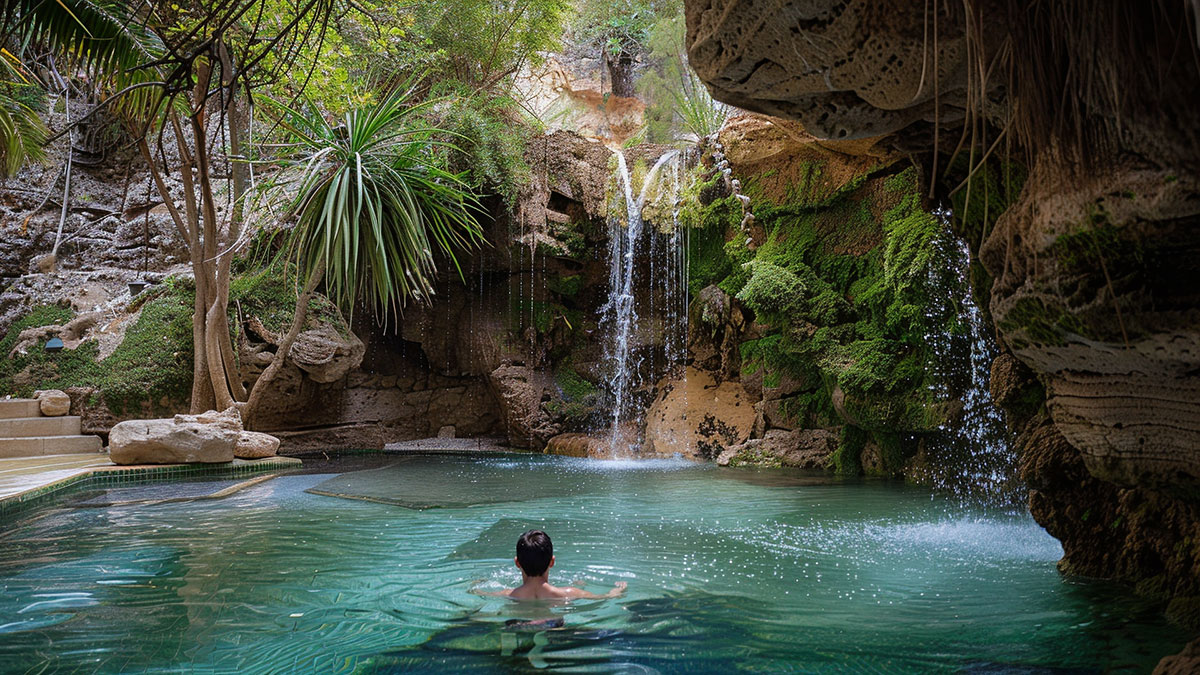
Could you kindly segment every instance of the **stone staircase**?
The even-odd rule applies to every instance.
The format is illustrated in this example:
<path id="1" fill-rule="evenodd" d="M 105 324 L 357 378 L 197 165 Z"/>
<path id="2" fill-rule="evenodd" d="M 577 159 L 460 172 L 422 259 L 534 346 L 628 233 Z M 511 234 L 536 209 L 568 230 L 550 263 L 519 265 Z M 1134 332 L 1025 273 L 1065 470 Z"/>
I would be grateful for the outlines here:
<path id="1" fill-rule="evenodd" d="M 67 416 L 49 417 L 42 415 L 39 401 L 32 399 L 0 399 L 0 458 L 31 457 L 47 455 L 74 454 L 102 451 L 102 443 L 100 437 L 81 434 L 81 418 L 77 416 Z"/>

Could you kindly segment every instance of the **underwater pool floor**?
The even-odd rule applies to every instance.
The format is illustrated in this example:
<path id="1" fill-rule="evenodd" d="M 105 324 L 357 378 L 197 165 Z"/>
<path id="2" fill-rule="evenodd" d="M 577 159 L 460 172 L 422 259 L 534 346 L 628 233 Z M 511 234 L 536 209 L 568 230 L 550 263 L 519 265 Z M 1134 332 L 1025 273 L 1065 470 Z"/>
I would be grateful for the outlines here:
<path id="1" fill-rule="evenodd" d="M 728 469 L 671 460 L 607 462 L 537 455 L 381 456 L 353 461 L 354 470 L 276 476 L 215 500 L 95 507 L 96 493 L 85 492 L 23 515 L 0 531 L 0 672 L 323 672 L 522 671 L 546 668 L 580 672 L 1143 672 L 1184 644 L 1186 636 L 1163 622 L 1159 610 L 1115 585 L 1063 579 L 1054 568 L 1062 549 L 1025 514 L 958 505 L 921 489 L 885 482 L 846 481 L 794 472 Z M 534 526 L 550 532 L 558 559 L 550 580 L 602 592 L 618 580 L 629 583 L 625 597 L 557 606 L 520 604 L 469 592 L 499 589 L 519 581 L 512 560 L 515 538 Z M 213 495 L 223 483 L 215 480 L 191 492 Z"/>

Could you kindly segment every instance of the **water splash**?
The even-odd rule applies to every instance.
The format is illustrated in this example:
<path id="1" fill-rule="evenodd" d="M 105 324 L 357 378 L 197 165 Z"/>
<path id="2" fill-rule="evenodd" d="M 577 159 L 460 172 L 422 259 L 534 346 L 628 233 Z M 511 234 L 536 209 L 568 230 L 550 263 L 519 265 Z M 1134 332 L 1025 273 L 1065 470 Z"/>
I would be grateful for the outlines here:
<path id="1" fill-rule="evenodd" d="M 637 429 L 644 402 L 636 400 L 639 388 L 647 381 L 654 381 L 682 359 L 686 334 L 686 286 L 682 235 L 678 226 L 678 198 L 680 179 L 680 152 L 672 151 L 661 156 L 647 173 L 636 196 L 627 161 L 622 153 L 616 152 L 616 195 L 612 203 L 625 209 L 610 208 L 609 269 L 609 297 L 600 314 L 606 337 L 604 359 L 610 376 L 611 412 L 609 420 L 609 447 L 611 456 L 626 454 L 639 444 Z M 655 202 L 666 201 L 670 208 L 670 221 L 647 233 L 643 213 L 652 194 Z M 651 349 L 648 363 L 638 351 L 645 338 L 644 331 L 656 331 L 662 338 L 662 353 Z M 639 270 L 645 239 L 649 239 L 649 273 Z M 660 174 L 670 165 L 669 180 L 660 179 Z M 643 297 L 644 317 L 639 315 L 639 296 Z"/>
<path id="2" fill-rule="evenodd" d="M 953 234 L 950 228 L 951 211 L 943 208 L 934 211 L 944 229 L 938 243 L 942 265 L 932 265 L 929 281 L 932 302 L 925 312 L 930 325 L 946 325 L 948 320 L 958 325 L 960 330 L 927 334 L 933 356 L 930 368 L 934 377 L 933 393 L 942 401 L 961 401 L 962 412 L 931 436 L 927 448 L 925 480 L 938 488 L 964 498 L 1000 505 L 1015 504 L 1023 500 L 1023 489 L 1016 475 L 1017 459 L 1002 413 L 992 400 L 989 389 L 991 364 L 998 352 L 993 336 L 986 326 L 983 311 L 975 301 L 969 279 L 971 259 L 968 244 Z"/>

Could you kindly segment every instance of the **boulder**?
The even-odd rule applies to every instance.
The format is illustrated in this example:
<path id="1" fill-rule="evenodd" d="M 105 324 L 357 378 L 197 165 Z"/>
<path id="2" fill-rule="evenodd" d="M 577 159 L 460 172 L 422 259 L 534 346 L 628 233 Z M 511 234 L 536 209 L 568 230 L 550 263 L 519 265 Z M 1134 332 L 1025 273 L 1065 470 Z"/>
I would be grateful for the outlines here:
<path id="1" fill-rule="evenodd" d="M 119 465 L 144 464 L 205 463 L 224 463 L 233 461 L 241 432 L 218 425 L 171 419 L 155 419 L 151 420 L 131 420 L 118 423 L 111 429 L 109 437 L 109 450 L 111 462 Z"/>
<path id="2" fill-rule="evenodd" d="M 553 384 L 550 376 L 523 365 L 506 364 L 498 367 L 489 374 L 489 384 L 500 406 L 502 418 L 509 443 L 516 447 L 542 449 L 550 438 L 558 434 L 559 428 L 553 423 L 541 404 L 543 395 Z"/>
<path id="3" fill-rule="evenodd" d="M 582 433 L 567 433 L 552 437 L 547 443 L 545 453 L 565 456 L 587 458 L 606 459 L 610 457 L 610 444 L 607 439 L 601 439 Z"/>
<path id="4" fill-rule="evenodd" d="M 241 459 L 257 459 L 275 456 L 280 445 L 280 440 L 274 436 L 265 433 L 248 431 L 240 431 L 234 451 L 234 456 Z"/>
<path id="5" fill-rule="evenodd" d="M 365 350 L 365 346 L 359 338 L 352 333 L 343 335 L 331 325 L 324 324 L 317 328 L 302 332 L 296 339 L 287 358 L 302 370 L 314 381 L 320 383 L 330 383 L 340 380 L 351 370 L 361 365 Z"/>
<path id="6" fill-rule="evenodd" d="M 767 431 L 763 438 L 747 440 L 743 443 L 726 448 L 716 459 L 717 464 L 723 466 L 754 466 L 793 467 L 807 469 L 824 469 L 837 446 L 837 435 L 834 431 L 825 429 L 809 429 L 789 431 L 774 429 Z"/>
<path id="7" fill-rule="evenodd" d="M 71 403 L 70 397 L 64 392 L 60 390 L 39 390 L 34 393 L 34 398 L 39 401 L 41 414 L 45 416 L 52 417 L 67 415 L 70 411 Z"/>
<path id="8" fill-rule="evenodd" d="M 718 384 L 710 373 L 688 367 L 683 379 L 664 379 L 658 386 L 659 394 L 647 412 L 644 451 L 650 454 L 665 455 L 679 454 L 692 459 L 711 460 L 719 456 L 726 448 L 743 443 L 749 439 L 755 422 L 756 414 L 752 399 L 740 382 L 726 380 Z"/>
<path id="9" fill-rule="evenodd" d="M 174 417 L 175 424 L 191 424 L 210 425 L 234 431 L 240 431 L 244 428 L 240 413 L 236 406 L 219 412 L 215 411 L 209 411 L 195 415 L 179 414 Z"/>

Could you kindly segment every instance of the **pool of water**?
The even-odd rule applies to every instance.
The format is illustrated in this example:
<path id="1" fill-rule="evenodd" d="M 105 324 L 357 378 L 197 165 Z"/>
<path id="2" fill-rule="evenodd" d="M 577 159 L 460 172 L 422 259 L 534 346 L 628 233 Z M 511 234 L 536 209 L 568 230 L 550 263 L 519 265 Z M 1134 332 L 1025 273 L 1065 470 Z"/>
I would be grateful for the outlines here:
<path id="1" fill-rule="evenodd" d="M 528 455 L 358 458 L 349 472 L 335 463 L 326 473 L 283 475 L 220 500 L 87 508 L 87 496 L 30 514 L 0 531 L 0 671 L 301 672 L 523 671 L 542 668 L 604 672 L 1142 672 L 1186 641 L 1154 611 L 1114 585 L 1064 580 L 1054 569 L 1062 549 L 1026 515 L 964 507 L 919 489 L 890 483 L 846 481 L 788 472 L 723 469 L 678 461 L 608 462 Z M 535 526 L 552 536 L 558 561 L 550 580 L 602 592 L 618 580 L 629 583 L 624 597 L 556 606 L 523 604 L 472 594 L 470 589 L 494 590 L 519 581 L 512 559 L 516 536 Z M 561 617 L 561 627 L 544 630 L 522 622 Z"/>

